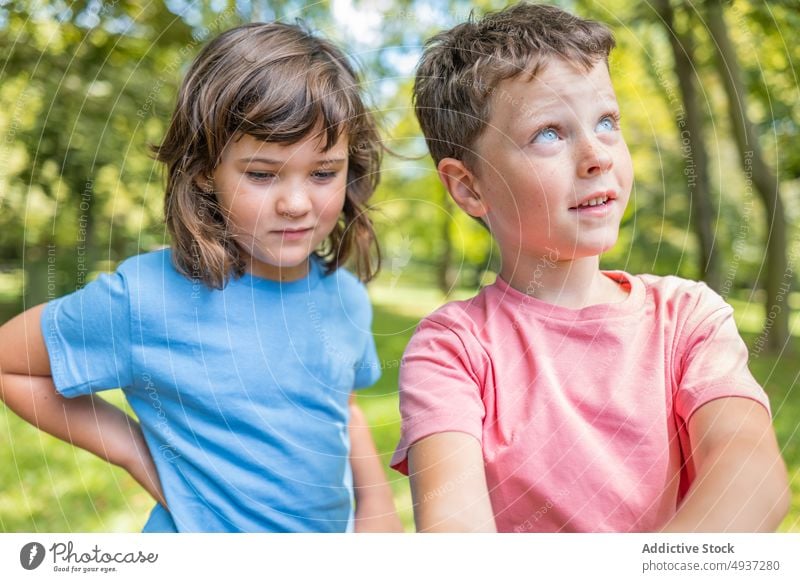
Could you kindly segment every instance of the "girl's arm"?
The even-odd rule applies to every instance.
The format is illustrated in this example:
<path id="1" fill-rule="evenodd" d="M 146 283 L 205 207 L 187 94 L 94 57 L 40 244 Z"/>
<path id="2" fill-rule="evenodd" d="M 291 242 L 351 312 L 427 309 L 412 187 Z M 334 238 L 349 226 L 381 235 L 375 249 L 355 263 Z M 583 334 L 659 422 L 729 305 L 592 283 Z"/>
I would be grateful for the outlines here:
<path id="1" fill-rule="evenodd" d="M 126 469 L 158 502 L 165 504 L 156 470 L 138 423 L 118 408 L 97 396 L 81 396 L 69 399 L 58 394 L 52 381 L 48 353 L 42 336 L 40 322 L 44 305 L 39 305 L 19 315 L 0 327 L 0 399 L 20 417 L 47 433 L 86 450 L 113 464 Z"/>
<path id="2" fill-rule="evenodd" d="M 396 513 L 391 490 L 387 482 L 367 423 L 363 413 L 356 403 L 355 396 L 350 396 L 350 421 L 349 426 L 351 446 L 350 459 L 353 475 L 356 502 L 355 519 L 355 532 L 404 532 L 403 527 Z"/>
<path id="3" fill-rule="evenodd" d="M 459 432 L 445 432 L 432 435 L 417 442 L 409 448 L 408 462 L 416 525 L 419 532 L 496 532 L 496 527 L 486 481 L 481 445 L 473 436 Z"/>
<path id="4" fill-rule="evenodd" d="M 677 513 L 661 530 L 667 532 L 741 532 L 774 531 L 788 511 L 790 500 L 786 469 L 781 457 L 769 416 L 763 406 L 746 398 L 728 397 L 714 400 L 702 406 L 689 418 L 688 429 L 696 471 L 696 477 Z"/>

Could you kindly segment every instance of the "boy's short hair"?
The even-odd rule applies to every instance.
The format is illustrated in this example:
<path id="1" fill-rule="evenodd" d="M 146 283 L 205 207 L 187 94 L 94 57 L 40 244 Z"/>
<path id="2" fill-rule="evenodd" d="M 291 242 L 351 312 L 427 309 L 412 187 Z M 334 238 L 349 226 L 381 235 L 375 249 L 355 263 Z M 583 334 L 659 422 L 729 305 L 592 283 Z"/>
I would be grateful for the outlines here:
<path id="1" fill-rule="evenodd" d="M 357 74 L 337 47 L 297 25 L 273 22 L 245 24 L 224 32 L 208 44 L 194 60 L 182 84 L 169 128 L 161 145 L 153 148 L 156 158 L 168 166 L 165 205 L 166 224 L 171 235 L 174 263 L 179 272 L 212 288 L 223 288 L 230 276 L 243 275 L 246 266 L 237 245 L 228 234 L 225 220 L 214 192 L 202 189 L 199 184 L 211 176 L 226 145 L 240 132 L 268 142 L 295 144 L 321 127 L 324 149 L 329 149 L 345 134 L 348 138 L 348 175 L 343 215 L 320 253 L 328 272 L 332 272 L 354 254 L 354 269 L 363 280 L 371 279 L 380 263 L 374 231 L 365 206 L 378 184 L 382 148 L 374 118 L 362 101 Z M 371 260 L 374 245 L 377 265 Z"/>
<path id="2" fill-rule="evenodd" d="M 482 132 L 489 117 L 492 98 L 499 82 L 526 73 L 533 77 L 547 60 L 557 56 L 587 68 L 602 60 L 606 62 L 615 42 L 611 31 L 601 23 L 580 18 L 555 7 L 521 2 L 476 21 L 470 16 L 469 20 L 437 35 L 428 40 L 417 71 L 413 90 L 415 111 L 435 163 L 445 158 L 456 158 L 470 166 L 474 159 L 472 147 Z"/>

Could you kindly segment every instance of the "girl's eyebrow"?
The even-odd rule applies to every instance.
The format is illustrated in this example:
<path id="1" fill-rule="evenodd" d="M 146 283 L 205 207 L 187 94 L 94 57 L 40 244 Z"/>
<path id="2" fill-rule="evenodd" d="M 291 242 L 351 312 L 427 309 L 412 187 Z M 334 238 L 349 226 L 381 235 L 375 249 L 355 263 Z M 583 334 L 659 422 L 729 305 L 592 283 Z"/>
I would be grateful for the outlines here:
<path id="1" fill-rule="evenodd" d="M 272 159 L 255 156 L 253 157 L 244 157 L 237 160 L 240 162 L 260 162 L 268 164 L 279 165 L 285 164 L 285 161 L 278 160 Z"/>
<path id="2" fill-rule="evenodd" d="M 284 165 L 288 162 L 284 160 L 279 160 L 257 156 L 252 157 L 245 157 L 238 160 L 238 161 L 247 163 L 258 162 L 270 165 Z M 316 163 L 330 165 L 347 162 L 346 158 L 332 158 L 330 159 L 320 159 L 316 161 Z"/>

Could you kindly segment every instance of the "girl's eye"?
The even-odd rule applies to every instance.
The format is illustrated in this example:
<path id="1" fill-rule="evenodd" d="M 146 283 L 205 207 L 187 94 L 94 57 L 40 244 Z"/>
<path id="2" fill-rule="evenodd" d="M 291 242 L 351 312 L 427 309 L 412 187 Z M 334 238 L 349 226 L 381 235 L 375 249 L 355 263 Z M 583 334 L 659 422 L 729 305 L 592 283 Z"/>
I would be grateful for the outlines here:
<path id="1" fill-rule="evenodd" d="M 336 171 L 327 171 L 319 170 L 321 171 L 316 171 L 312 173 L 313 178 L 321 181 L 325 181 L 333 179 L 337 173 Z"/>
<path id="2" fill-rule="evenodd" d="M 275 174 L 271 172 L 261 172 L 249 171 L 245 173 L 249 178 L 255 181 L 260 182 L 268 181 L 274 178 Z"/>
<path id="3" fill-rule="evenodd" d="M 610 114 L 603 117 L 598 124 L 596 128 L 598 132 L 608 132 L 615 131 L 618 127 L 618 117 Z"/>
<path id="4" fill-rule="evenodd" d="M 560 138 L 556 129 L 551 127 L 547 127 L 538 132 L 533 139 L 533 143 L 552 143 L 556 142 Z"/>

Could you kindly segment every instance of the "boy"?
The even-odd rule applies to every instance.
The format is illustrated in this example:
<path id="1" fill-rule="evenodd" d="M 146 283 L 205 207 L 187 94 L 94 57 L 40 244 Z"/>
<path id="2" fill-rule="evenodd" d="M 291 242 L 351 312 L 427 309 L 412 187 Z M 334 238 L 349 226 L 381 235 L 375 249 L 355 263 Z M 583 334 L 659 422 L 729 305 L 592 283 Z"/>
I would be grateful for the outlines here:
<path id="1" fill-rule="evenodd" d="M 747 369 L 747 351 L 734 324 L 731 308 L 704 284 L 668 277 L 600 271 L 599 255 L 613 246 L 633 182 L 630 154 L 619 129 L 619 112 L 608 69 L 608 56 L 615 43 L 608 28 L 550 7 L 521 3 L 476 22 L 466 22 L 429 40 L 421 61 L 414 88 L 416 112 L 441 179 L 458 206 L 488 227 L 500 250 L 503 265 L 496 282 L 468 301 L 450 303 L 422 321 L 406 350 L 400 378 L 403 431 L 391 465 L 410 475 L 417 526 L 420 531 L 773 531 L 789 507 L 786 475 L 771 425 L 767 397 Z"/>

